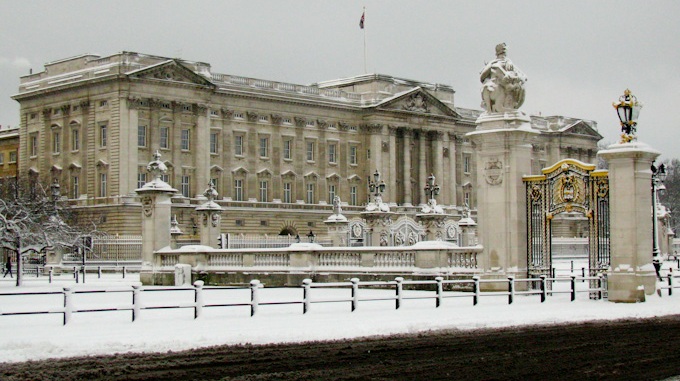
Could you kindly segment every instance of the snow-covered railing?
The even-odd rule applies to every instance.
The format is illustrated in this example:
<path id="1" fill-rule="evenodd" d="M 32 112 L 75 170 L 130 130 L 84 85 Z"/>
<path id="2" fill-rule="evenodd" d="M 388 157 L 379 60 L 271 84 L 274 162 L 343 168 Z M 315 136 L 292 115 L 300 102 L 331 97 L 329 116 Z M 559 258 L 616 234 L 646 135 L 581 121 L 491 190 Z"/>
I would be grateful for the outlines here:
<path id="1" fill-rule="evenodd" d="M 478 271 L 479 257 L 483 249 L 481 246 L 461 247 L 441 242 L 422 242 L 412 246 L 398 247 L 324 247 L 317 244 L 303 243 L 295 243 L 283 248 L 274 248 L 216 249 L 199 246 L 187 247 L 174 250 L 166 249 L 155 252 L 155 266 L 159 272 L 173 272 L 176 264 L 186 263 L 199 267 L 206 272 L 243 271 L 278 271 L 313 272 L 319 270 L 326 272 L 369 271 L 378 271 L 382 273 L 422 273 L 426 274 L 463 273 L 474 273 Z"/>
<path id="2" fill-rule="evenodd" d="M 40 306 L 33 303 L 24 304 L 25 309 L 10 311 L 4 309 L 0 311 L 0 316 L 47 314 L 62 314 L 64 326 L 69 323 L 74 313 L 125 311 L 130 311 L 132 321 L 139 319 L 143 310 L 166 309 L 188 309 L 193 310 L 194 319 L 201 317 L 205 308 L 224 307 L 250 307 L 250 316 L 257 314 L 261 306 L 286 305 L 301 305 L 303 314 L 309 313 L 312 304 L 333 303 L 348 303 L 351 311 L 355 311 L 362 303 L 382 301 L 394 301 L 397 310 L 409 300 L 433 299 L 436 308 L 440 307 L 446 299 L 457 298 L 470 298 L 473 306 L 478 305 L 483 297 L 504 296 L 508 298 L 508 304 L 512 304 L 518 296 L 538 296 L 542 304 L 550 296 L 560 293 L 569 293 L 571 302 L 575 300 L 577 293 L 596 293 L 600 299 L 606 292 L 602 277 L 588 277 L 582 280 L 595 280 L 599 282 L 599 287 L 577 290 L 576 282 L 581 279 L 574 276 L 563 278 L 516 279 L 512 276 L 505 279 L 481 279 L 476 276 L 469 279 L 449 280 L 439 277 L 429 280 L 406 280 L 399 276 L 393 281 L 361 281 L 357 278 L 352 278 L 349 282 L 317 283 L 308 278 L 301 283 L 302 299 L 274 300 L 270 298 L 263 302 L 261 295 L 264 285 L 258 280 L 252 280 L 247 287 L 204 287 L 204 281 L 195 281 L 193 286 L 171 287 L 146 287 L 136 284 L 129 287 L 121 287 L 86 290 L 69 286 L 54 290 L 40 291 L 0 292 L 0 298 L 13 297 L 25 297 L 33 295 L 57 295 L 61 300 L 53 300 L 51 304 Z M 114 298 L 107 303 L 107 298 L 94 299 L 85 297 L 81 300 L 76 300 L 79 295 L 100 294 L 129 294 L 127 302 L 120 303 L 120 298 Z M 482 283 L 507 283 L 507 292 L 481 292 Z M 570 282 L 569 290 L 559 292 L 548 289 L 548 282 Z M 350 297 L 332 297 L 322 289 L 350 289 Z M 362 296 L 362 289 L 393 289 L 394 293 Z M 432 286 L 433 292 L 420 292 L 414 295 L 404 291 L 405 286 L 417 286 L 421 288 Z M 174 295 L 155 302 L 146 294 L 165 293 Z M 472 292 L 447 291 L 448 288 L 472 287 Z M 517 285 L 523 283 L 529 286 L 527 291 L 517 291 Z M 670 285 L 674 277 L 671 272 L 668 277 Z"/>

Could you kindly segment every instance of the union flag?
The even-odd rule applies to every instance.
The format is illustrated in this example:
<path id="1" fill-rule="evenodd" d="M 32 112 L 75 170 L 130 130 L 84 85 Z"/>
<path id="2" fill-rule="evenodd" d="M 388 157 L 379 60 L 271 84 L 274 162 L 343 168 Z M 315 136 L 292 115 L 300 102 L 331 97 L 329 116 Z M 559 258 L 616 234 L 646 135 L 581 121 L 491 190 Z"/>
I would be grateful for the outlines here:
<path id="1" fill-rule="evenodd" d="M 365 13 L 366 12 L 363 12 L 361 17 L 359 25 L 360 27 L 360 29 L 364 29 Z"/>

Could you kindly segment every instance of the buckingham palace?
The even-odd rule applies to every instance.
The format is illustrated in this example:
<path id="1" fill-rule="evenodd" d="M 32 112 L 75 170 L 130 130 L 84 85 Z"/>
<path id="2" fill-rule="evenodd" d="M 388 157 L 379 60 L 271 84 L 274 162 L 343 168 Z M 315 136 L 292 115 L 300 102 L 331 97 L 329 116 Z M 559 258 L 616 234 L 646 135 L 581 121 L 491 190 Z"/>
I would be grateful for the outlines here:
<path id="1" fill-rule="evenodd" d="M 162 178 L 179 191 L 172 199 L 172 212 L 185 234 L 195 235 L 196 216 L 194 209 L 210 182 L 220 194 L 217 201 L 224 210 L 220 230 L 233 233 L 285 234 L 295 235 L 323 229 L 323 220 L 331 214 L 334 197 L 339 195 L 346 216 L 358 216 L 369 200 L 368 184 L 377 170 L 385 184 L 384 200 L 397 214 L 414 215 L 429 200 L 424 190 L 429 175 L 434 175 L 441 190 L 437 201 L 448 214 L 461 216 L 468 207 L 474 212 L 477 204 L 475 188 L 478 174 L 474 145 L 465 135 L 474 130 L 481 110 L 456 107 L 454 87 L 378 74 L 369 74 L 302 85 L 211 72 L 211 64 L 123 51 L 109 56 L 85 55 L 45 63 L 44 71 L 21 77 L 18 95 L 12 96 L 20 105 L 19 177 L 35 178 L 46 184 L 58 181 L 62 193 L 84 218 L 110 234 L 140 234 L 141 205 L 135 191 L 149 180 L 146 167 L 157 151 L 169 171 Z M 562 116 L 531 116 L 532 127 L 540 132 L 532 144 L 532 173 L 567 156 L 588 163 L 596 162 L 597 142 L 602 138 L 594 121 Z M 564 235 L 579 235 L 574 230 Z"/>

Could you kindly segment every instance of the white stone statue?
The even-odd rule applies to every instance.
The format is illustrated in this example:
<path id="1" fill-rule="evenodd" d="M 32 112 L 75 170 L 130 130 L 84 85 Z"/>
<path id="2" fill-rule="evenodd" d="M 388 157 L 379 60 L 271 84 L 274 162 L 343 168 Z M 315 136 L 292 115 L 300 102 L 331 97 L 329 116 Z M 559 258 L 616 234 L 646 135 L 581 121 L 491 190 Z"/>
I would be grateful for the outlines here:
<path id="1" fill-rule="evenodd" d="M 525 97 L 525 90 L 524 85 L 527 79 L 524 73 L 514 66 L 510 59 L 506 58 L 506 52 L 507 48 L 505 43 L 501 43 L 496 46 L 496 59 L 486 64 L 480 75 L 480 79 L 483 84 L 481 91 L 482 93 L 482 107 L 489 113 L 503 113 L 509 111 L 515 111 L 523 104 Z"/>

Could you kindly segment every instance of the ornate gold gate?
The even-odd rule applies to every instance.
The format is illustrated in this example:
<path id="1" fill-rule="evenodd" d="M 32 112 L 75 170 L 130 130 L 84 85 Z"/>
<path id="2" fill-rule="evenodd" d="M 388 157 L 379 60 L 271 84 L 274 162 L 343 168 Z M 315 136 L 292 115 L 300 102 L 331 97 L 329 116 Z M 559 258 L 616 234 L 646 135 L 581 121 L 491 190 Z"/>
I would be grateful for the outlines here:
<path id="1" fill-rule="evenodd" d="M 609 230 L 609 193 L 608 172 L 604 170 L 595 170 L 595 165 L 586 164 L 574 159 L 566 159 L 542 170 L 543 175 L 523 177 L 526 187 L 527 206 L 528 272 L 529 277 L 550 276 L 552 265 L 551 242 L 551 221 L 555 215 L 565 212 L 580 212 L 589 219 L 589 274 L 593 276 L 609 267 L 610 261 Z"/>

